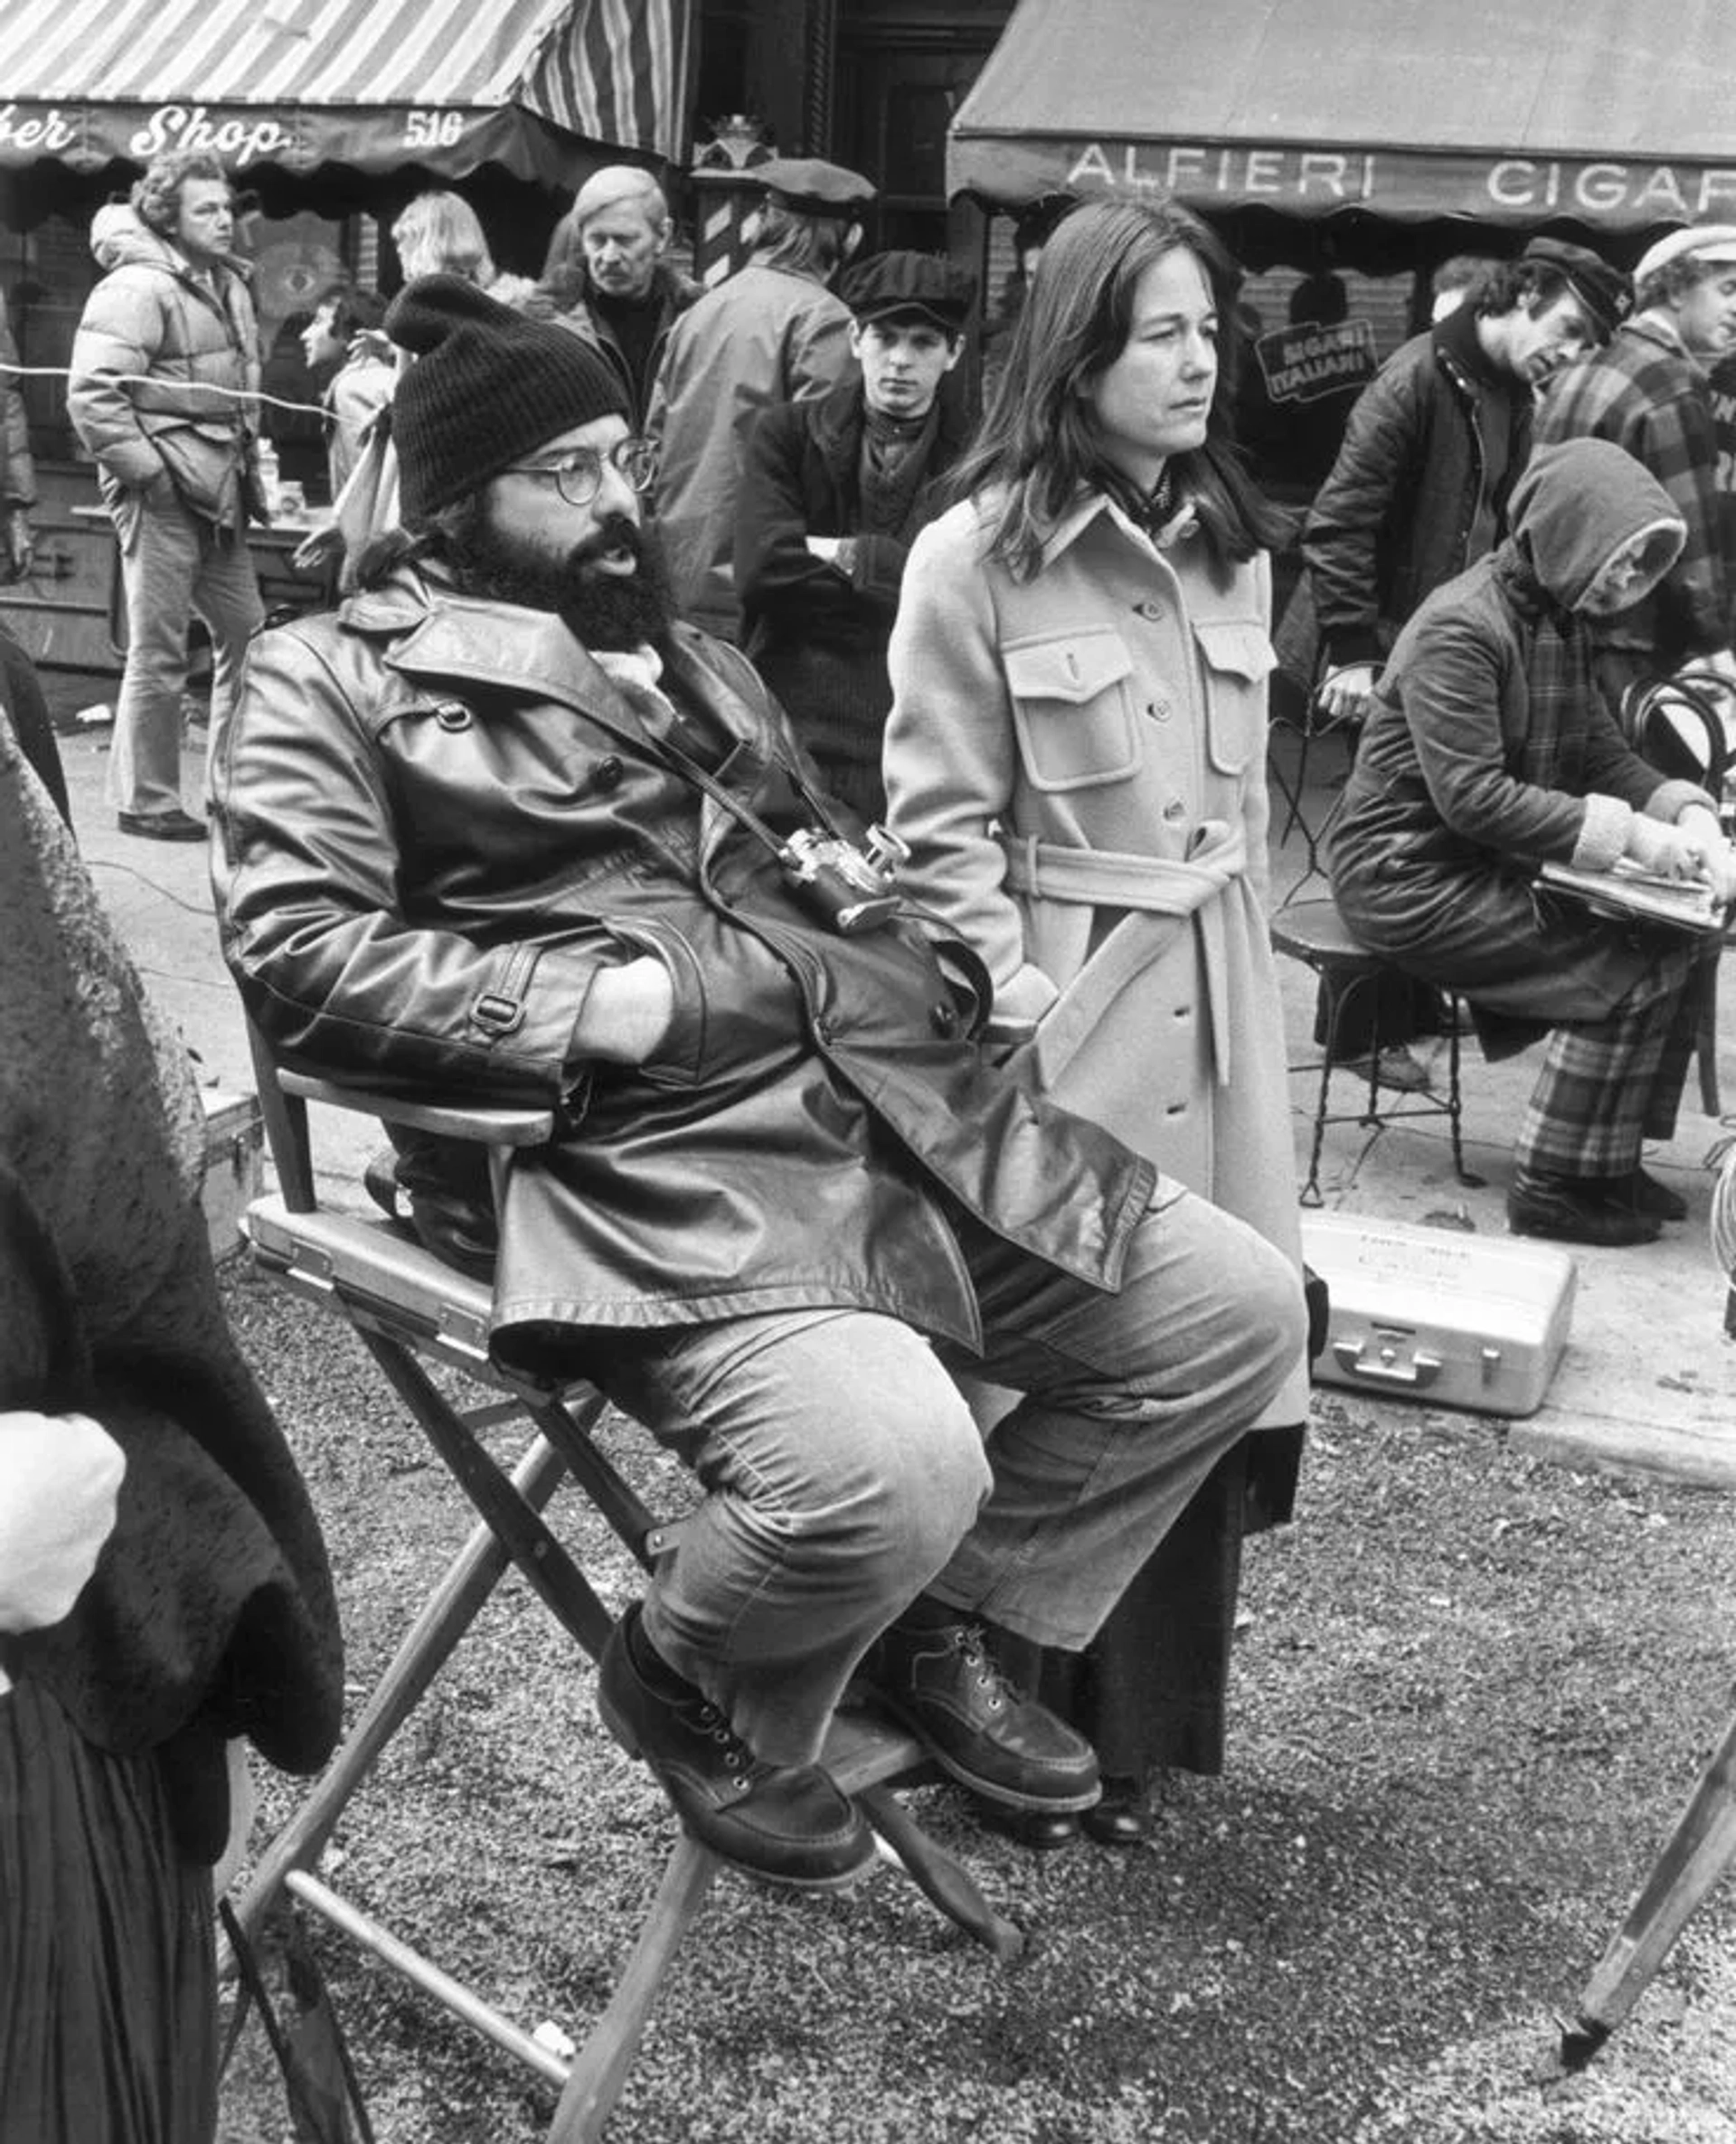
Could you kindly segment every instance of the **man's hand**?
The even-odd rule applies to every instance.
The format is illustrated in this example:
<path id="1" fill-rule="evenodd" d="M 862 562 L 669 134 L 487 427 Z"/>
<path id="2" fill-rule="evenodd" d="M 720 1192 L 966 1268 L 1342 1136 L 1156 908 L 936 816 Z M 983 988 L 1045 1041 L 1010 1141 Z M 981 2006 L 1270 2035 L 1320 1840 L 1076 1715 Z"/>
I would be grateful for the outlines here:
<path id="1" fill-rule="evenodd" d="M 291 562 L 298 572 L 319 572 L 343 554 L 344 536 L 335 522 L 316 529 L 301 543 L 292 555 Z"/>
<path id="2" fill-rule="evenodd" d="M 1678 817 L 1675 830 L 1681 838 L 1682 853 L 1689 867 L 1686 875 L 1703 877 L 1710 883 L 1714 900 L 1724 905 L 1736 899 L 1736 855 L 1716 816 L 1702 805 L 1690 805 Z"/>
<path id="3" fill-rule="evenodd" d="M 651 1057 L 666 1036 L 674 1017 L 674 988 L 662 960 L 647 955 L 599 971 L 593 981 L 573 1034 L 575 1055 L 583 1058 L 637 1065 Z"/>
<path id="4" fill-rule="evenodd" d="M 26 578 L 30 572 L 33 556 L 34 538 L 28 508 L 20 504 L 7 507 L 5 521 L 5 550 L 8 578 L 15 581 Z"/>
<path id="5" fill-rule="evenodd" d="M 1316 696 L 1321 709 L 1332 719 L 1348 722 L 1360 722 L 1366 713 L 1366 704 L 1374 687 L 1376 666 L 1364 663 L 1342 666 L 1328 672 L 1319 687 Z"/>
<path id="6" fill-rule="evenodd" d="M 80 1414 L 51 1416 L 26 1411 L 0 1412 L 0 1632 L 49 1628 L 67 1616 L 91 1573 L 112 1528 L 127 1460 L 118 1445 L 95 1421 Z"/>
<path id="7" fill-rule="evenodd" d="M 836 559 L 841 540 L 836 537 L 808 535 L 805 540 L 807 549 L 811 555 L 823 563 L 833 563 Z"/>

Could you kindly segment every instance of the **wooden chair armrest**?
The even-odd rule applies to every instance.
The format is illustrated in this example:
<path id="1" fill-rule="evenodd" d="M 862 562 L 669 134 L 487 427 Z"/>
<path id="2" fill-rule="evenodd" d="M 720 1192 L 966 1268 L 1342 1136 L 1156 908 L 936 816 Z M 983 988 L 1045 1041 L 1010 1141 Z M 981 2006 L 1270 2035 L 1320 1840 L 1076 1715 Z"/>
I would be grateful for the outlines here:
<path id="1" fill-rule="evenodd" d="M 284 1093 L 456 1139 L 495 1147 L 530 1147 L 547 1143 L 553 1136 L 554 1112 L 545 1110 L 427 1104 L 345 1083 L 340 1083 L 282 1069 L 276 1075 Z"/>

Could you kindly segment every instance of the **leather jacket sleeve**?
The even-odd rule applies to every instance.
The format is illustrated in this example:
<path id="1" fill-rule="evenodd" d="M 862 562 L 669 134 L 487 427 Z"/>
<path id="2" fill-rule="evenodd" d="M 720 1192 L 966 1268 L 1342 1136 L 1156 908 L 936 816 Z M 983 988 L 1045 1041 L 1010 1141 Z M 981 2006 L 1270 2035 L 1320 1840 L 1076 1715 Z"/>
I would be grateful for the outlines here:
<path id="1" fill-rule="evenodd" d="M 1415 368 L 1390 364 L 1364 391 L 1351 414 L 1336 461 L 1310 509 L 1302 541 L 1327 662 L 1333 666 L 1382 659 L 1380 632 L 1382 540 L 1388 536 L 1415 462 L 1420 415 Z"/>
<path id="2" fill-rule="evenodd" d="M 226 732 L 213 784 L 219 832 L 212 869 L 225 954 L 252 1017 L 275 1050 L 303 1068 L 387 1088 L 505 1105 L 568 1104 L 584 1069 L 573 1063 L 573 1027 L 599 966 L 630 957 L 600 926 L 567 930 L 558 945 L 514 939 L 480 945 L 449 930 L 420 926 L 400 900 L 401 860 L 382 764 L 370 734 L 382 699 L 409 689 L 385 671 L 366 638 L 344 634 L 329 619 L 266 633 L 253 644 L 240 702 Z"/>

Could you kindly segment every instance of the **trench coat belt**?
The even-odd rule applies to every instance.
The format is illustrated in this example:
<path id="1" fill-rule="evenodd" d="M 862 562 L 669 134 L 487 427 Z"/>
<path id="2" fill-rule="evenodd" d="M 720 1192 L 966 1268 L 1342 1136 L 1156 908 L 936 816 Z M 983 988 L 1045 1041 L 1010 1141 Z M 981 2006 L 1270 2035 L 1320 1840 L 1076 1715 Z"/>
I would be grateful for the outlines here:
<path id="1" fill-rule="evenodd" d="M 1125 909 L 1130 911 L 1098 948 L 1039 1026 L 1037 1046 L 1045 1079 L 1053 1080 L 1088 1039 L 1109 1005 L 1174 942 L 1174 929 L 1155 928 L 1152 919 L 1196 919 L 1218 1084 L 1229 1084 L 1231 1071 L 1229 962 L 1222 901 L 1241 886 L 1248 863 L 1245 833 L 1240 825 L 1207 819 L 1195 831 L 1194 852 L 1185 861 L 1064 845 L 1030 836 L 1004 839 L 1007 890 L 1031 899 Z"/>

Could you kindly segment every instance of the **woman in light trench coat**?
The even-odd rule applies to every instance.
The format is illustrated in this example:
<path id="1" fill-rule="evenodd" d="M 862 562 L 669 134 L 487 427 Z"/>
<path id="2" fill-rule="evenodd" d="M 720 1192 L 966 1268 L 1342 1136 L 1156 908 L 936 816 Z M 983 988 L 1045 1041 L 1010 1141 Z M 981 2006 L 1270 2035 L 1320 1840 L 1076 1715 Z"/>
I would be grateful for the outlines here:
<path id="1" fill-rule="evenodd" d="M 906 887 L 976 945 L 995 977 L 997 1019 L 1045 1088 L 1301 1261 L 1280 1005 L 1266 924 L 1266 677 L 1270 668 L 1269 548 L 1285 531 L 1221 440 L 1218 322 L 1229 322 L 1237 271 L 1198 221 L 1174 208 L 1098 202 L 1070 213 L 1044 249 L 996 396 L 953 487 L 960 501 L 913 546 L 889 660 L 895 696 L 884 747 L 890 826 L 910 848 Z M 1086 1656 L 1010 1658 L 1097 1743 L 1106 1798 L 1082 1822 L 1102 1844 L 1136 1844 L 1147 1824 L 1146 1792 L 1159 1767 L 1221 1768 L 1223 1696 L 1243 1530 L 1288 1516 L 1307 1405 L 1302 1359 L 1260 1428 L 1210 1478 Z M 1021 1831 L 1032 1846 L 1061 1846 L 1078 1820 L 1045 1818 Z"/>

